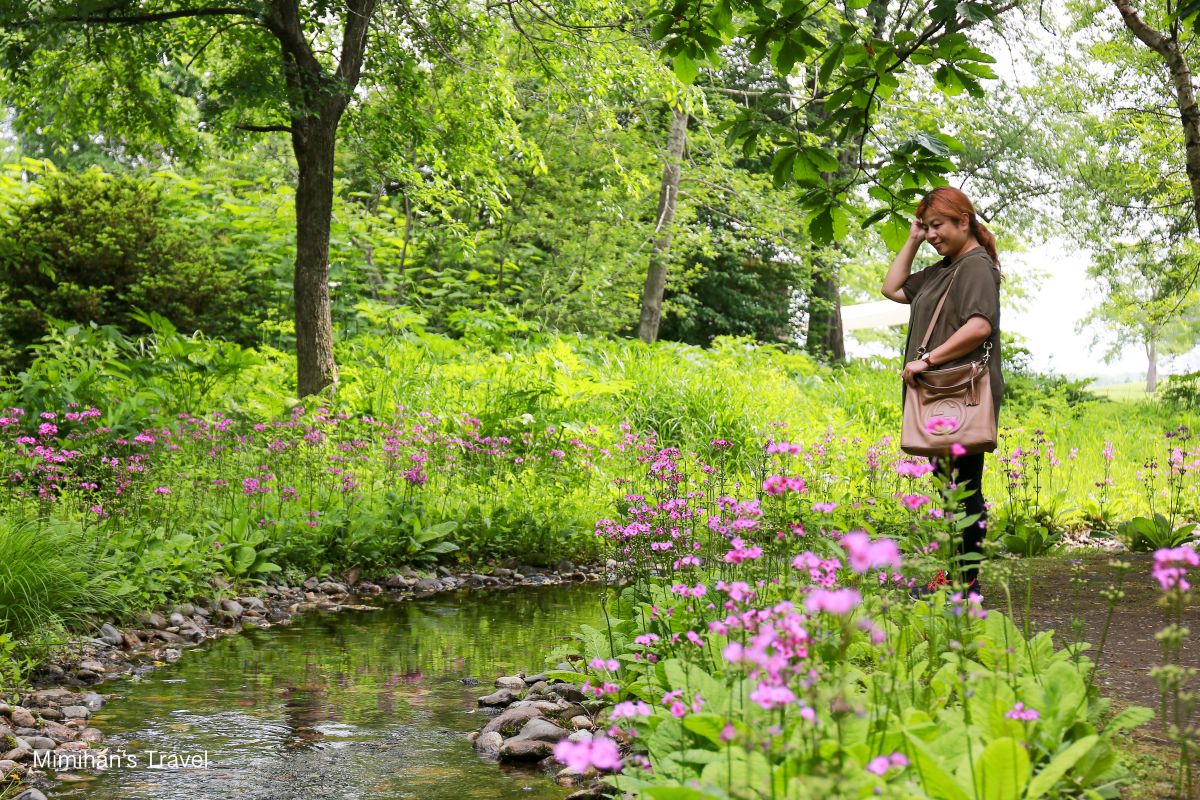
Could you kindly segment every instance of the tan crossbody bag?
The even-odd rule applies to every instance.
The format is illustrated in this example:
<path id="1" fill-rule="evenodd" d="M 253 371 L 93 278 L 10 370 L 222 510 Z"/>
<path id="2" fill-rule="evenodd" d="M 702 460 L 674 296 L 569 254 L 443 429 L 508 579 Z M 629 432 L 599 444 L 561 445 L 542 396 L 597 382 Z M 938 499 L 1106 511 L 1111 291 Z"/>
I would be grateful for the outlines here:
<path id="1" fill-rule="evenodd" d="M 959 444 L 970 454 L 994 451 L 997 445 L 997 427 L 992 394 L 989 364 L 992 345 L 990 341 L 985 343 L 983 359 L 950 368 L 927 370 L 915 376 L 915 383 L 907 388 L 903 412 L 901 449 L 911 455 L 934 456 L 949 456 L 952 444 Z M 957 275 L 957 268 L 934 311 L 917 353 L 919 358 L 925 355 L 929 341 Z"/>

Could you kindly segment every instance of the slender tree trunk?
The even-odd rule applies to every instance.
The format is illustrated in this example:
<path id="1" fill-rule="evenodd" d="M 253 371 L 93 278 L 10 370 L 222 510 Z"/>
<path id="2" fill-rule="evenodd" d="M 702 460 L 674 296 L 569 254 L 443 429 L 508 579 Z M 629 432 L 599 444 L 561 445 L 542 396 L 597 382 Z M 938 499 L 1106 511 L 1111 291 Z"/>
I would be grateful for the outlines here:
<path id="1" fill-rule="evenodd" d="M 1151 338 L 1145 344 L 1148 361 L 1148 365 L 1145 390 L 1148 394 L 1156 392 L 1157 384 L 1157 344 L 1155 339 Z"/>
<path id="2" fill-rule="evenodd" d="M 338 374 L 333 352 L 333 337 L 329 283 L 329 249 L 333 196 L 333 176 L 336 132 L 340 112 L 334 111 L 325 116 L 312 116 L 297 120 L 292 138 L 299 174 L 296 196 L 297 249 L 294 276 L 294 294 L 298 368 L 298 394 L 302 397 L 319 392 L 337 381 Z"/>
<path id="3" fill-rule="evenodd" d="M 1127 28 L 1149 48 L 1159 54 L 1169 69 L 1175 89 L 1176 99 L 1184 134 L 1185 158 L 1186 171 L 1193 200 L 1193 210 L 1198 232 L 1200 234 L 1200 108 L 1197 103 L 1191 70 L 1185 53 L 1181 47 L 1178 32 L 1179 20 L 1173 20 L 1169 35 L 1152 28 L 1140 17 L 1127 0 L 1113 0 Z"/>
<path id="4" fill-rule="evenodd" d="M 835 265 L 825 261 L 814 248 L 812 282 L 808 295 L 808 332 L 804 346 L 808 353 L 819 360 L 840 363 L 845 361 L 844 333 L 841 314 L 839 281 Z"/>
<path id="5" fill-rule="evenodd" d="M 681 110 L 673 109 L 673 118 L 669 129 L 667 155 L 656 217 L 656 234 L 643 293 L 639 326 L 639 336 L 645 343 L 653 343 L 658 336 L 676 208 L 682 157 L 685 148 L 688 114 Z"/>

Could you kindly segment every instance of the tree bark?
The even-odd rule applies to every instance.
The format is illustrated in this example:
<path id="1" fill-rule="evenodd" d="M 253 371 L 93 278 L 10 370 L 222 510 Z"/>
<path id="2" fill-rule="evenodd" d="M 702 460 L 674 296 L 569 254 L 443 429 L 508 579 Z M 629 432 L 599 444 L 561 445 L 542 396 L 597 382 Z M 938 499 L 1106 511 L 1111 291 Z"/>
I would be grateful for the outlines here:
<path id="1" fill-rule="evenodd" d="M 1130 5 L 1129 0 L 1113 0 L 1127 28 L 1149 48 L 1159 54 L 1169 68 L 1174 86 L 1184 137 L 1186 173 L 1189 181 L 1197 230 L 1200 234 L 1200 108 L 1197 103 L 1190 67 L 1179 41 L 1177 28 L 1173 27 L 1169 36 L 1148 26 Z"/>
<path id="2" fill-rule="evenodd" d="M 673 109 L 673 118 L 669 129 L 667 154 L 656 217 L 656 233 L 642 298 L 639 326 L 639 336 L 645 343 L 653 343 L 657 338 L 661 320 L 662 305 L 676 210 L 683 152 L 685 148 L 688 114 L 680 109 Z"/>
<path id="3" fill-rule="evenodd" d="M 293 146 L 299 173 L 296 195 L 296 257 L 293 282 L 297 347 L 298 391 L 300 398 L 315 393 L 338 381 L 338 373 L 334 358 L 328 260 L 333 196 L 333 174 L 337 118 L 309 117 L 298 122 L 293 137 Z"/>
<path id="4" fill-rule="evenodd" d="M 1155 393 L 1157 386 L 1157 344 L 1155 339 L 1151 338 L 1145 344 L 1148 361 L 1148 365 L 1145 391 L 1148 393 Z"/>
<path id="5" fill-rule="evenodd" d="M 841 363 L 845 361 L 844 333 L 841 315 L 840 296 L 840 287 L 835 265 L 824 263 L 819 255 L 814 254 L 812 281 L 808 295 L 808 331 L 805 343 L 806 352 L 822 361 Z"/>

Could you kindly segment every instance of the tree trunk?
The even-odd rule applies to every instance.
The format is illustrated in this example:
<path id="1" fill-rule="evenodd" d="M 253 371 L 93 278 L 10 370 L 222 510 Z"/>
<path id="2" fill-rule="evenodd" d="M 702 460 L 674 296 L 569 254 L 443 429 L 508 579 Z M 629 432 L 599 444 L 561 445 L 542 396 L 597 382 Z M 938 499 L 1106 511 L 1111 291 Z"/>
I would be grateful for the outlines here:
<path id="1" fill-rule="evenodd" d="M 295 201 L 297 242 L 294 282 L 295 324 L 297 344 L 298 392 L 301 398 L 316 393 L 337 382 L 338 374 L 333 352 L 333 338 L 329 284 L 329 249 L 333 196 L 333 178 L 336 131 L 340 112 L 332 111 L 322 115 L 309 116 L 296 121 L 292 138 L 299 174 Z"/>
<path id="2" fill-rule="evenodd" d="M 1156 392 L 1157 384 L 1157 344 L 1155 339 L 1151 339 L 1146 342 L 1146 350 L 1148 361 L 1148 365 L 1146 381 L 1146 393 L 1152 393 Z"/>
<path id="3" fill-rule="evenodd" d="M 1197 230 L 1200 234 L 1200 108 L 1197 103 L 1191 72 L 1186 55 L 1180 45 L 1177 29 L 1178 22 L 1174 23 L 1169 36 L 1152 28 L 1136 13 L 1127 0 L 1113 0 L 1127 28 L 1149 48 L 1158 53 L 1170 70 L 1184 135 L 1186 173 L 1189 181 Z"/>
<path id="4" fill-rule="evenodd" d="M 639 336 L 645 343 L 653 343 L 658 336 L 676 208 L 682 158 L 686 140 L 688 113 L 673 108 L 673 118 L 669 129 L 667 154 L 656 217 L 656 234 L 643 293 L 639 326 Z"/>
<path id="5" fill-rule="evenodd" d="M 844 335 L 841 314 L 839 282 L 835 265 L 822 262 L 821 256 L 814 256 L 812 282 L 808 295 L 808 331 L 804 347 L 810 355 L 819 360 L 840 363 L 845 361 Z"/>

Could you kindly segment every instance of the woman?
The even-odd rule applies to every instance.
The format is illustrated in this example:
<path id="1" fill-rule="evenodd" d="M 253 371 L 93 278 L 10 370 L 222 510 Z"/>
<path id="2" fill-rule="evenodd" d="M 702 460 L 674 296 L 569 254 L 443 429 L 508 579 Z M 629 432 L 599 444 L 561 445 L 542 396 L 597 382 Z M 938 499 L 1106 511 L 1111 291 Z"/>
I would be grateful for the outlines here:
<path id="1" fill-rule="evenodd" d="M 994 408 L 998 418 L 1003 392 L 1000 350 L 999 311 L 1000 269 L 993 234 L 977 218 L 973 205 L 964 193 L 950 186 L 933 189 L 919 204 L 906 242 L 892 263 L 880 291 L 891 300 L 911 305 L 903 372 L 904 383 L 912 386 L 915 376 L 929 369 L 946 368 L 982 359 L 990 342 L 989 369 Z M 984 452 L 955 457 L 931 459 L 935 470 L 972 491 L 962 504 L 965 515 L 979 515 L 978 521 L 963 531 L 964 552 L 981 556 L 986 526 L 986 512 L 982 489 Z M 919 344 L 939 301 L 957 272 L 955 279 L 931 337 L 929 349 L 922 357 L 917 353 Z M 943 258 L 932 266 L 911 274 L 913 260 L 923 240 L 929 243 Z M 963 567 L 963 580 L 971 594 L 979 595 L 978 560 L 969 560 Z M 947 583 L 942 572 L 928 588 Z"/>

